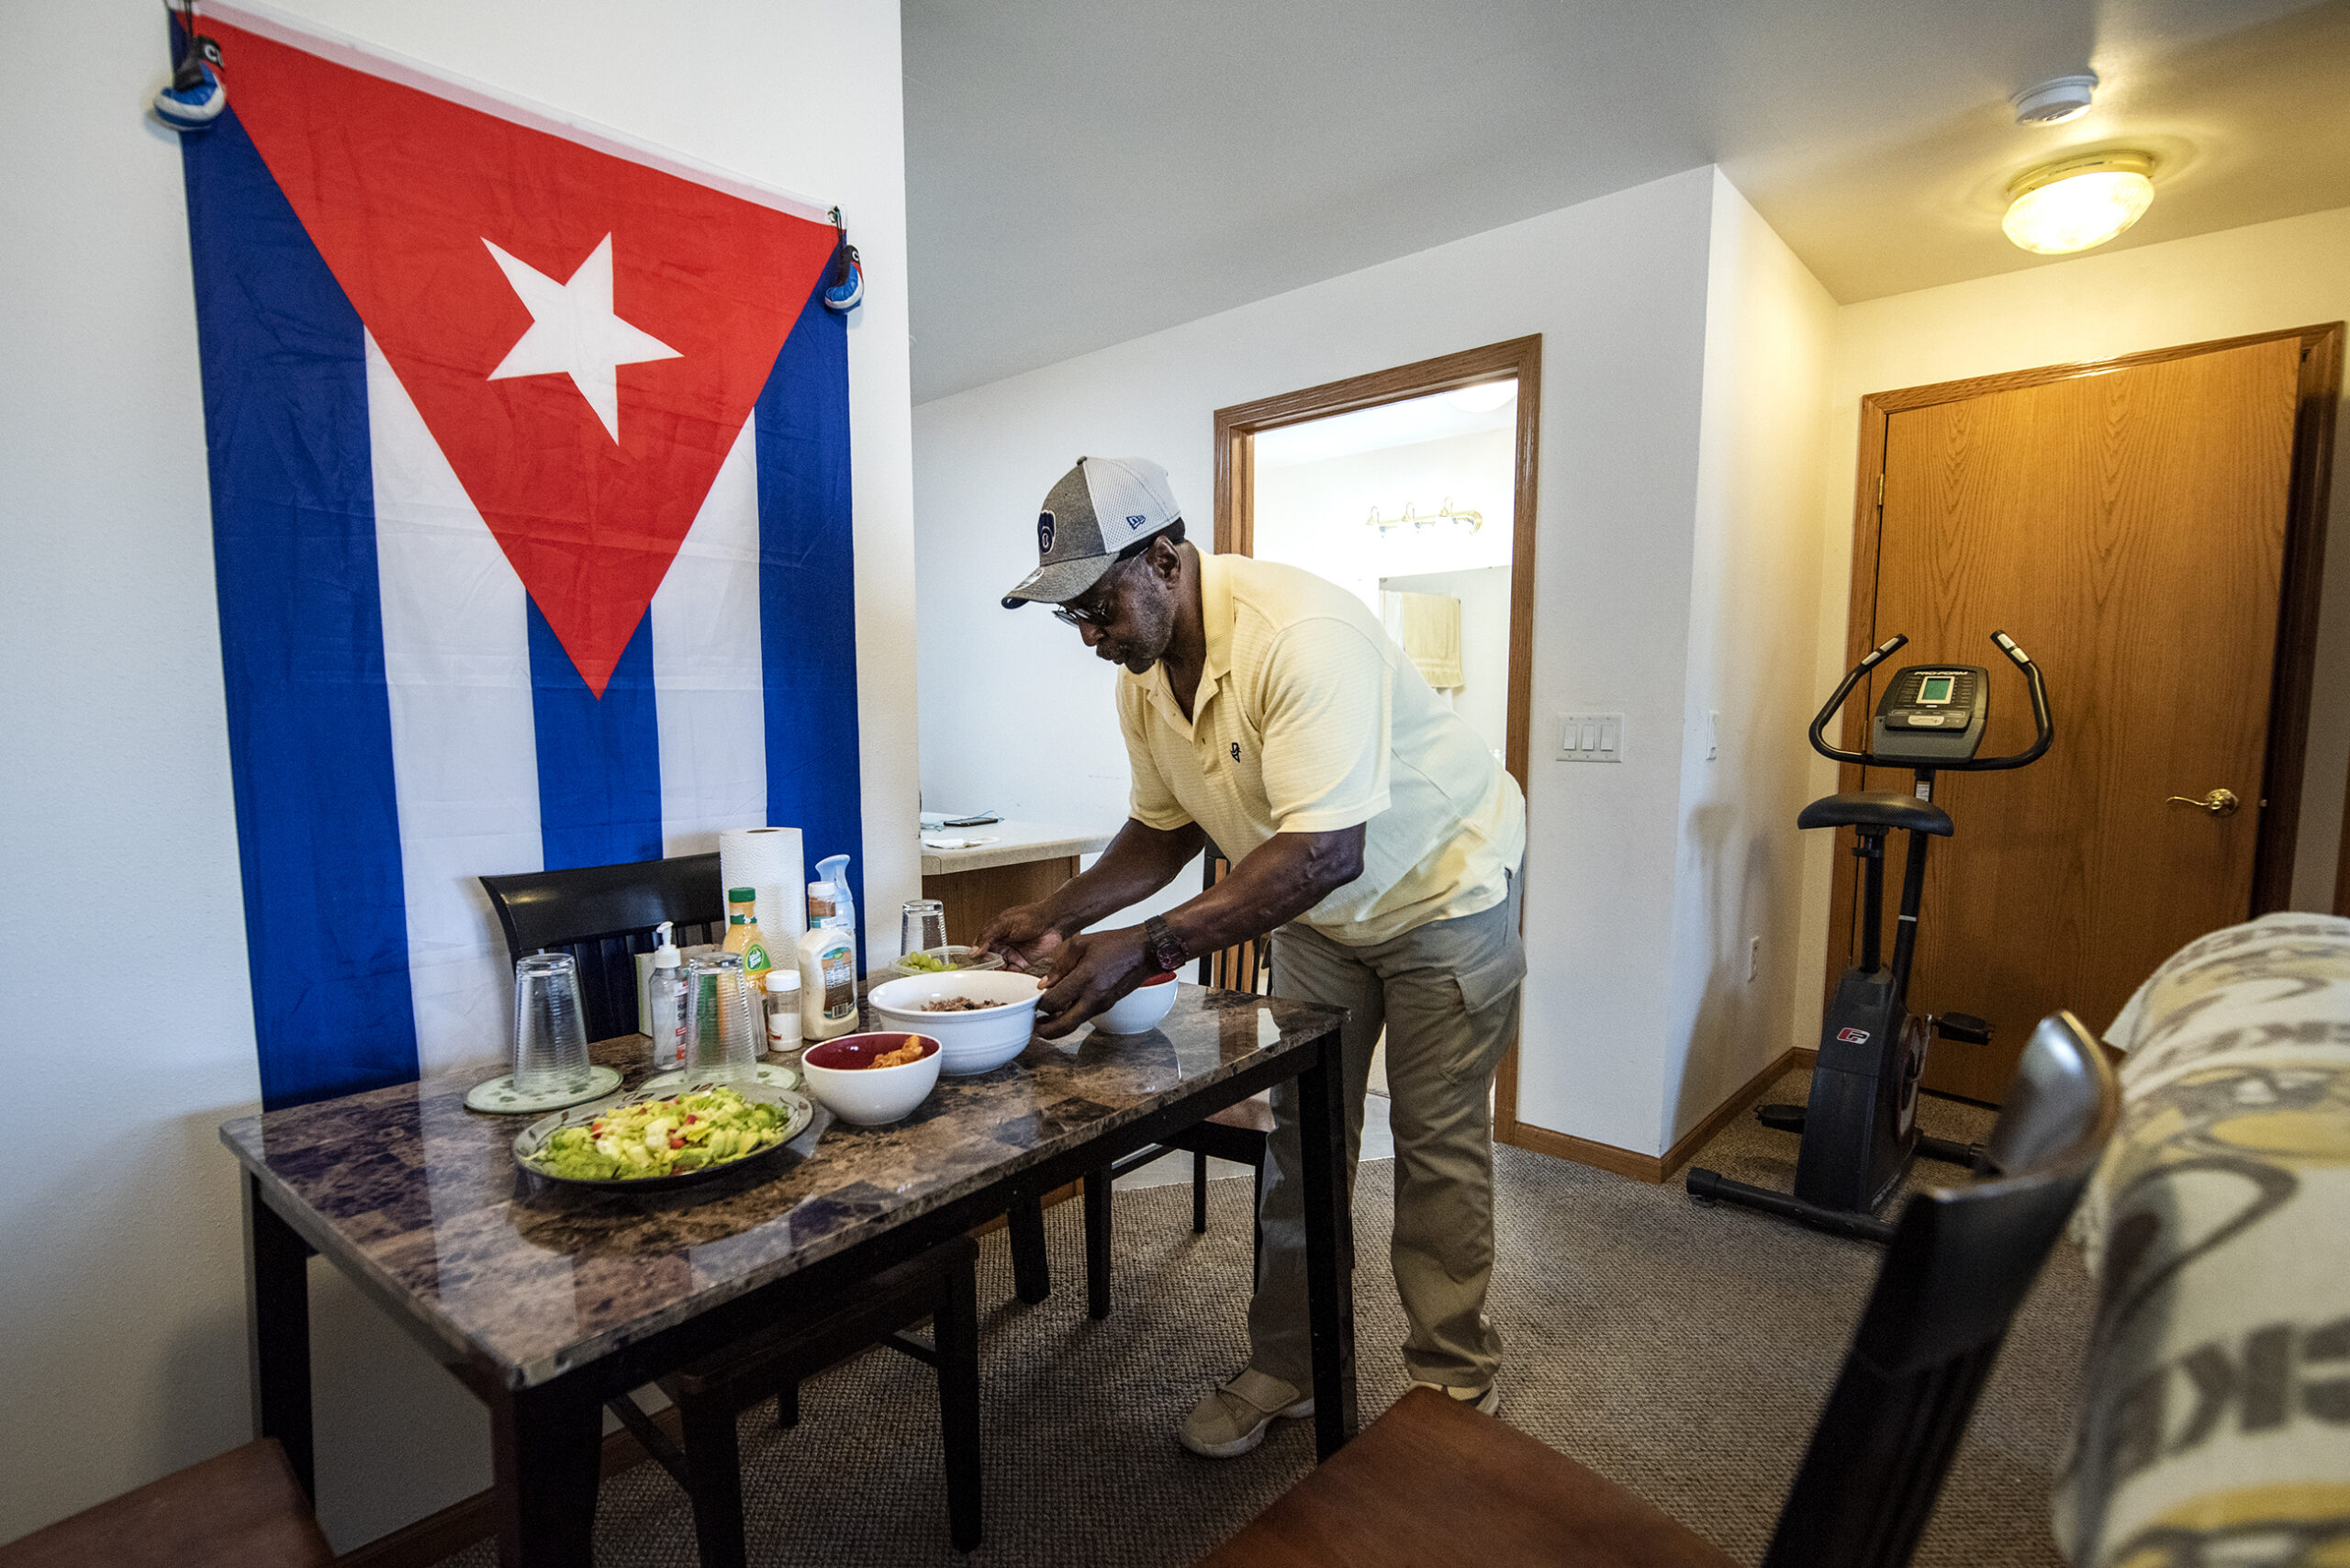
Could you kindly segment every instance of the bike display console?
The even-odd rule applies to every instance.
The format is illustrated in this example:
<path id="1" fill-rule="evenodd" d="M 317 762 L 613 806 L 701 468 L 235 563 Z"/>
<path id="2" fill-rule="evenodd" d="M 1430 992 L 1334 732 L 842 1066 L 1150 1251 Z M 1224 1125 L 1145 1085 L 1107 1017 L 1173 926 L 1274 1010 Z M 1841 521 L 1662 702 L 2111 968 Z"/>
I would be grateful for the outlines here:
<path id="1" fill-rule="evenodd" d="M 1869 750 L 1879 762 L 1930 768 L 1971 760 L 1981 745 L 1988 715 L 1988 669 L 1974 665 L 1907 666 L 1889 679 L 1874 716 Z"/>

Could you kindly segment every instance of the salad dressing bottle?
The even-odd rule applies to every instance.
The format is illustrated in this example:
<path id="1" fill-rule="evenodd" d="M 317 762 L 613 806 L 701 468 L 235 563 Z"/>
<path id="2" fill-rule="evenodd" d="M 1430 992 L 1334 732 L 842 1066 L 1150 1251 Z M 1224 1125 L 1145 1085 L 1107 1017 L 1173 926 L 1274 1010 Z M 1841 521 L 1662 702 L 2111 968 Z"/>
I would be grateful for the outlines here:
<path id="1" fill-rule="evenodd" d="M 840 923 L 834 883 L 819 881 L 808 884 L 809 928 L 797 944 L 800 980 L 802 1039 L 812 1044 L 856 1032 L 859 1019 L 855 971 L 856 948 L 854 930 Z"/>
<path id="2" fill-rule="evenodd" d="M 754 993 L 764 995 L 767 973 L 773 966 L 766 938 L 756 920 L 755 888 L 743 887 L 728 890 L 729 924 L 722 950 L 742 956 L 744 974 Z"/>

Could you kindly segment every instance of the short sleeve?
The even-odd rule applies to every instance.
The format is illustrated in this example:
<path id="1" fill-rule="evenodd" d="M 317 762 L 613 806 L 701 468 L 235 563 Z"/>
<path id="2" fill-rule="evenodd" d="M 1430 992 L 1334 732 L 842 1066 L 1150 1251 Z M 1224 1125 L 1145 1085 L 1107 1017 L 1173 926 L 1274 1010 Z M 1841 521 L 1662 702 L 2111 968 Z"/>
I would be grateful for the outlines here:
<path id="1" fill-rule="evenodd" d="M 1281 632 L 1269 653 L 1262 677 L 1262 778 L 1275 832 L 1331 832 L 1366 823 L 1389 807 L 1393 673 L 1382 650 L 1358 629 L 1335 617 L 1318 617 L 1292 623 Z"/>
<path id="2" fill-rule="evenodd" d="M 1189 825 L 1193 820 L 1169 787 L 1149 746 L 1146 697 L 1133 681 L 1120 680 L 1117 705 L 1121 730 L 1129 756 L 1131 780 L 1129 815 L 1145 825 L 1164 832 Z"/>

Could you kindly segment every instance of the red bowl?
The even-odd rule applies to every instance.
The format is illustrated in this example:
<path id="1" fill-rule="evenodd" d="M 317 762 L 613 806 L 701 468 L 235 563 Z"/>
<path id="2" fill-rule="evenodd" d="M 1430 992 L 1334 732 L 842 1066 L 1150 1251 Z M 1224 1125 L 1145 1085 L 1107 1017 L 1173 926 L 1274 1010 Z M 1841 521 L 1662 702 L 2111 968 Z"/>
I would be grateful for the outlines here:
<path id="1" fill-rule="evenodd" d="M 822 1069 L 853 1070 L 870 1069 L 877 1058 L 901 1048 L 910 1036 L 904 1032 L 854 1034 L 812 1046 L 803 1052 L 801 1061 Z M 919 1060 L 925 1060 L 938 1053 L 940 1043 L 932 1036 L 914 1035 L 923 1048 Z"/>

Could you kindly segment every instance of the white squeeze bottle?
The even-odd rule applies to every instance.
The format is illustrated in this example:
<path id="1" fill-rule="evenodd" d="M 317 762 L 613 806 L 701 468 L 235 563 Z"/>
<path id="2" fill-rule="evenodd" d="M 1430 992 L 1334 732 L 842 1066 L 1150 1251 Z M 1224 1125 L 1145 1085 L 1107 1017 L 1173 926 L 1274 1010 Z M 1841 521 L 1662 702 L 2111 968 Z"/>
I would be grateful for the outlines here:
<path id="1" fill-rule="evenodd" d="M 664 922 L 656 929 L 657 943 L 649 983 L 653 1068 L 656 1072 L 683 1068 L 685 1061 L 688 987 L 678 949 L 674 943 L 671 923 Z"/>
<path id="2" fill-rule="evenodd" d="M 798 941 L 803 1040 L 812 1044 L 855 1032 L 859 1023 L 856 982 L 856 945 L 854 930 L 837 924 L 835 884 L 816 880 L 808 886 L 810 928 Z"/>

